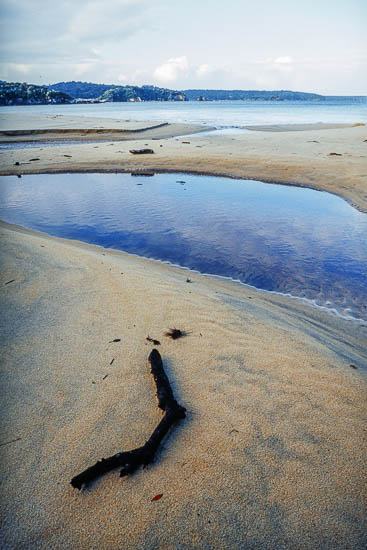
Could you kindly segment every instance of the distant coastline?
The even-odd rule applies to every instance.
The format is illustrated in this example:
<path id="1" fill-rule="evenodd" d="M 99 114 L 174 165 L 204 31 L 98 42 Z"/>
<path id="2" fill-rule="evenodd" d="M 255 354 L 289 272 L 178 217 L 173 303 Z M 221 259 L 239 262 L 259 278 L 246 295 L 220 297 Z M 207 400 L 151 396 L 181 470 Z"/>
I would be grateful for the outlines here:
<path id="1" fill-rule="evenodd" d="M 175 90 L 148 85 L 140 86 L 120 86 L 71 81 L 45 85 L 36 85 L 25 83 L 0 81 L 0 105 L 6 106 L 21 105 L 72 104 L 118 102 L 174 101 L 178 102 L 191 101 L 296 101 L 313 101 L 317 102 L 330 101 L 342 102 L 346 100 L 357 103 L 367 103 L 367 96 L 324 96 L 319 94 L 284 90 L 223 90 L 201 89 Z"/>

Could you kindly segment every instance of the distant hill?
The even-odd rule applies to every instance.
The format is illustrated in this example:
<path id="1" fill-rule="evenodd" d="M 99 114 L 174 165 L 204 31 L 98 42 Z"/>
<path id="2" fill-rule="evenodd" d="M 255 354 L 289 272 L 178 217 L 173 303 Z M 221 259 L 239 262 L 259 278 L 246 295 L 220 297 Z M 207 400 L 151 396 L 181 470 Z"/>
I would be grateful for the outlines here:
<path id="1" fill-rule="evenodd" d="M 115 87 L 105 91 L 99 99 L 102 101 L 111 101 L 115 102 L 124 101 L 185 101 L 186 98 L 183 92 L 146 85 L 141 87 L 135 86 L 125 86 Z"/>
<path id="2" fill-rule="evenodd" d="M 356 103 L 367 103 L 367 96 L 322 96 L 323 101 L 324 100 L 337 102 L 341 102 L 346 101 Z"/>
<path id="3" fill-rule="evenodd" d="M 53 84 L 48 85 L 47 87 L 56 90 L 63 92 L 68 94 L 74 98 L 89 99 L 96 99 L 100 96 L 106 91 L 117 86 L 114 85 L 98 84 L 88 82 L 72 81 L 69 82 L 60 82 Z"/>
<path id="4" fill-rule="evenodd" d="M 323 100 L 323 95 L 309 93 L 297 92 L 282 90 L 269 91 L 247 90 L 219 90 L 191 89 L 180 92 L 152 86 L 122 86 L 70 81 L 72 82 L 61 82 L 49 85 L 49 88 L 67 93 L 74 98 L 87 99 L 97 99 L 105 101 L 139 101 L 138 97 L 143 101 L 149 101 L 156 100 L 167 101 L 174 100 L 181 95 L 187 100 L 203 100 L 207 101 L 220 100 Z"/>
<path id="5" fill-rule="evenodd" d="M 140 101 L 183 101 L 186 99 L 183 92 L 148 85 L 142 86 L 120 86 L 70 81 L 72 82 L 61 82 L 49 85 L 50 88 L 69 94 L 74 98 L 79 99 L 104 101 L 113 102 Z"/>
<path id="6" fill-rule="evenodd" d="M 149 101 L 156 100 L 160 101 L 183 100 L 205 101 L 226 100 L 276 101 L 292 100 L 293 101 L 324 101 L 329 100 L 338 101 L 342 101 L 346 100 L 358 102 L 367 102 L 366 96 L 324 96 L 320 94 L 312 93 L 299 92 L 287 90 L 275 90 L 271 91 L 261 90 L 223 90 L 191 89 L 180 91 L 170 90 L 153 86 L 121 86 L 71 81 L 73 82 L 61 82 L 50 85 L 47 87 L 64 92 L 75 98 L 90 100 L 115 101 Z"/>
<path id="7" fill-rule="evenodd" d="M 198 101 L 233 100 L 268 101 L 283 101 L 287 100 L 298 101 L 328 101 L 341 102 L 346 100 L 358 103 L 367 103 L 367 96 L 325 96 L 318 94 L 280 90 L 269 91 L 261 90 L 221 90 L 191 89 L 183 91 L 171 90 L 150 85 L 138 86 L 119 86 L 76 81 L 55 83 L 47 86 L 42 86 L 25 83 L 10 83 L 0 80 L 0 105 L 48 104 L 75 103 L 126 102 L 157 101 L 185 101 L 189 100 Z"/>
<path id="8" fill-rule="evenodd" d="M 328 96 L 312 93 L 298 92 L 286 90 L 275 90 L 271 91 L 257 90 L 215 90 L 195 89 L 183 90 L 187 100 L 209 101 L 220 100 L 230 100 L 275 101 L 283 101 L 287 100 L 296 101 L 332 101 L 339 102 L 346 101 L 358 103 L 367 103 L 367 96 Z"/>
<path id="9" fill-rule="evenodd" d="M 296 92 L 285 90 L 264 91 L 256 90 L 217 90 L 195 89 L 184 90 L 184 92 L 188 100 L 204 100 L 208 101 L 219 100 L 270 100 L 274 101 L 291 100 L 319 100 L 324 99 L 322 95 L 312 93 Z"/>
<path id="10" fill-rule="evenodd" d="M 50 89 L 45 86 L 41 86 L 24 83 L 9 83 L 4 81 L 0 81 L 0 105 L 13 105 L 36 104 L 50 104 L 71 103 L 74 99 L 69 95 L 61 91 Z"/>

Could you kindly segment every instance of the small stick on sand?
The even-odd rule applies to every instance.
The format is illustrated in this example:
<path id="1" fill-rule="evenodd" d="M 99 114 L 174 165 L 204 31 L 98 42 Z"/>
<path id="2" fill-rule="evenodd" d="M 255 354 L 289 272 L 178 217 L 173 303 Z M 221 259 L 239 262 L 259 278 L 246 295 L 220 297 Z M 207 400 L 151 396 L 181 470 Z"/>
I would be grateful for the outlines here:
<path id="1" fill-rule="evenodd" d="M 76 476 L 71 481 L 71 485 L 75 488 L 80 489 L 85 484 L 118 467 L 122 467 L 120 478 L 133 472 L 140 466 L 145 466 L 153 462 L 155 454 L 162 440 L 172 426 L 175 422 L 186 417 L 185 413 L 186 409 L 178 404 L 174 397 L 169 381 L 165 373 L 161 357 L 157 349 L 153 349 L 149 356 L 148 360 L 151 366 L 151 370 L 157 389 L 158 407 L 165 412 L 164 416 L 149 439 L 143 446 L 131 451 L 124 452 L 120 452 L 108 458 L 100 460 L 93 466 Z"/>
<path id="2" fill-rule="evenodd" d="M 133 149 L 129 151 L 130 153 L 135 154 L 154 154 L 154 152 L 153 150 L 149 148 L 144 148 L 146 149 Z"/>

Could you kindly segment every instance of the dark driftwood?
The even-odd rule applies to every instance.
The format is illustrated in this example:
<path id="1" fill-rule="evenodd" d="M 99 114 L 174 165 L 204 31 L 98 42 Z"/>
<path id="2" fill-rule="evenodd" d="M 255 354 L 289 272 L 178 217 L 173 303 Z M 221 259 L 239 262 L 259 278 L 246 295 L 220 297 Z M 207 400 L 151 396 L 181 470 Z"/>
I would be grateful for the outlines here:
<path id="1" fill-rule="evenodd" d="M 146 149 L 134 149 L 130 150 L 130 153 L 135 154 L 154 154 L 154 152 L 153 150 L 149 148 L 144 148 Z"/>
<path id="2" fill-rule="evenodd" d="M 71 480 L 71 484 L 75 488 L 81 489 L 83 485 L 88 483 L 108 472 L 114 469 L 122 466 L 120 473 L 120 478 L 133 472 L 140 466 L 144 467 L 154 461 L 154 456 L 162 440 L 174 423 L 180 419 L 185 418 L 185 413 L 186 409 L 178 404 L 174 397 L 169 381 L 165 373 L 161 357 L 157 349 L 153 349 L 148 358 L 151 368 L 151 372 L 155 381 L 157 390 L 158 405 L 165 413 L 162 419 L 147 442 L 143 446 L 133 450 L 125 452 L 120 452 L 108 458 L 100 460 L 93 466 L 76 476 Z"/>

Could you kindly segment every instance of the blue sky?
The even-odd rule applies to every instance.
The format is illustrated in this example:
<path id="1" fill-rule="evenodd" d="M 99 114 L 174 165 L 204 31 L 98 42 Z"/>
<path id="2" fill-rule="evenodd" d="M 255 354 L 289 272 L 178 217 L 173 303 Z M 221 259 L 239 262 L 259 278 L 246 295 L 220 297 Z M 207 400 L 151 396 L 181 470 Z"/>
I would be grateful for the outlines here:
<path id="1" fill-rule="evenodd" d="M 0 79 L 45 84 L 65 80 L 78 80 L 119 84 L 151 84 L 178 89 L 196 88 L 247 89 L 289 89 L 330 94 L 367 95 L 367 0 L 310 0 L 303 2 L 284 0 L 273 1 L 237 0 L 116 0 L 97 1 L 78 0 L 1 0 Z"/>

